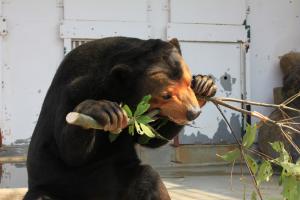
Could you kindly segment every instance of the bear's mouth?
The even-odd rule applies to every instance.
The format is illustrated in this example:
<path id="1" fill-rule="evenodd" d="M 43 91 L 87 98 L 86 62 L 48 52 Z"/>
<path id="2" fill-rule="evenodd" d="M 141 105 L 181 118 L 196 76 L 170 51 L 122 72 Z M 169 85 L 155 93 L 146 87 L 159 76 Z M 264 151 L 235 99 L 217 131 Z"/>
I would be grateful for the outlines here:
<path id="1" fill-rule="evenodd" d="M 183 126 L 188 124 L 190 122 L 186 120 L 182 120 L 176 119 L 170 116 L 159 115 L 158 117 L 161 118 L 163 118 L 175 123 L 179 125 L 182 125 Z"/>
<path id="2" fill-rule="evenodd" d="M 164 116 L 164 117 L 173 122 L 179 125 L 186 125 L 190 122 L 186 120 L 181 120 L 173 118 L 170 116 Z"/>
<path id="3" fill-rule="evenodd" d="M 173 122 L 179 125 L 186 125 L 191 121 L 186 120 L 182 120 L 174 118 L 170 116 L 163 115 L 160 113 L 160 109 L 158 108 L 151 108 L 153 109 L 149 109 L 149 112 L 148 110 L 147 115 L 154 119 L 155 121 L 158 118 L 162 118 L 163 120 L 163 118 Z"/>

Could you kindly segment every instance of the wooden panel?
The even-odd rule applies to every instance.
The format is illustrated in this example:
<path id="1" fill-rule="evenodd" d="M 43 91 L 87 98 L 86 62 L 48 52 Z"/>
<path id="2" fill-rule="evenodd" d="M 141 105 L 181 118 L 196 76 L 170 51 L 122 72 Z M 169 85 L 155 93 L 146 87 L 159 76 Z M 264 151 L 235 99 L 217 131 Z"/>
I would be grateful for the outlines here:
<path id="1" fill-rule="evenodd" d="M 64 18 L 67 19 L 91 20 L 112 21 L 146 21 L 147 17 L 147 0 L 128 0 L 124 1 L 116 0 L 88 0 L 80 1 L 68 0 L 64 0 Z"/>
<path id="2" fill-rule="evenodd" d="M 246 41 L 247 39 L 246 31 L 244 26 L 242 25 L 220 25 L 198 24 L 176 24 L 172 23 L 168 25 L 167 32 L 167 38 L 169 39 L 173 38 L 177 38 L 182 41 L 198 41 L 219 42 L 231 42 Z"/>
<path id="3" fill-rule="evenodd" d="M 171 0 L 171 22 L 180 23 L 194 23 L 217 24 L 234 24 L 241 25 L 246 17 L 246 5 L 245 0 Z"/>

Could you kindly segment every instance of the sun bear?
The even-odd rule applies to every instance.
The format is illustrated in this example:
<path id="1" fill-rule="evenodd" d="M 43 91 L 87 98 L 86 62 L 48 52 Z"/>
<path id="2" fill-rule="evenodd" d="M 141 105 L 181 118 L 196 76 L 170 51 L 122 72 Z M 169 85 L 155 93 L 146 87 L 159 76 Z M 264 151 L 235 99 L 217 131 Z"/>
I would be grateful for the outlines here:
<path id="1" fill-rule="evenodd" d="M 128 134 L 126 117 L 119 105 L 123 102 L 133 109 L 145 95 L 152 95 L 150 103 L 152 109 L 160 109 L 160 118 L 165 118 L 169 121 L 157 130 L 161 135 L 170 140 L 178 134 L 185 124 L 199 116 L 201 107 L 206 103 L 201 97 L 206 96 L 213 96 L 216 92 L 216 87 L 211 77 L 199 75 L 192 76 L 187 65 L 182 58 L 179 45 L 176 39 L 167 42 L 157 39 L 144 40 L 122 37 L 112 37 L 92 41 L 82 45 L 73 50 L 64 58 L 55 75 L 46 96 L 30 143 L 27 162 L 29 189 L 24 199 L 29 200 L 45 199 L 58 200 L 170 200 L 169 195 L 159 175 L 149 166 L 141 164 L 134 147 L 139 138 L 138 133 L 133 136 Z M 105 131 L 86 129 L 66 123 L 65 117 L 71 110 L 93 117 L 97 122 L 105 127 Z M 168 142 L 159 138 L 154 138 L 144 145 L 154 148 L 164 145 Z M 118 138 L 113 142 L 109 142 L 108 133 L 118 129 L 123 129 Z"/>

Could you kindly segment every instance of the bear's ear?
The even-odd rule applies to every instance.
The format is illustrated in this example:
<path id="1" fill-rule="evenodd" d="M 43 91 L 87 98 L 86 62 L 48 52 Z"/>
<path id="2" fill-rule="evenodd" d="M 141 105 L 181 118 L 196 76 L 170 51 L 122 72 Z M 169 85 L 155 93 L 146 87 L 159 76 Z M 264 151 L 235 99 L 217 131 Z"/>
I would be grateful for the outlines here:
<path id="1" fill-rule="evenodd" d="M 181 50 L 179 42 L 177 38 L 174 38 L 172 39 L 168 42 L 175 46 L 180 54 L 181 56 Z"/>
<path id="2" fill-rule="evenodd" d="M 124 64 L 118 64 L 114 66 L 113 66 L 110 72 L 110 77 L 113 77 L 114 79 L 115 80 L 124 81 L 129 78 L 132 72 L 132 70 L 128 65 Z"/>

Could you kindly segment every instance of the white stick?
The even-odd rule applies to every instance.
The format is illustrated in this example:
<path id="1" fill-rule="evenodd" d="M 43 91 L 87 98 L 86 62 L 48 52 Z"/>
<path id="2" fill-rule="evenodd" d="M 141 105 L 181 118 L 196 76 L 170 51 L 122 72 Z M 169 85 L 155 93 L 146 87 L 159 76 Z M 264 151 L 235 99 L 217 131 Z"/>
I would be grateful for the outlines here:
<path id="1" fill-rule="evenodd" d="M 102 126 L 95 120 L 91 117 L 87 115 L 75 112 L 70 112 L 66 117 L 66 121 L 70 124 L 79 126 L 85 129 L 98 129 L 102 130 L 105 128 Z"/>

